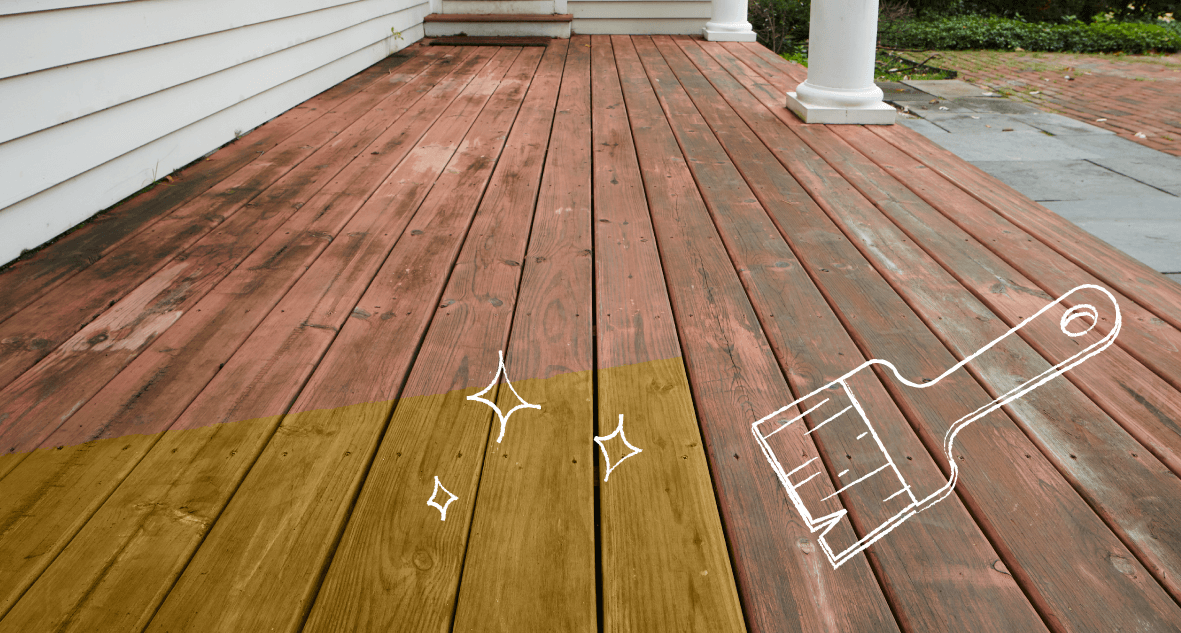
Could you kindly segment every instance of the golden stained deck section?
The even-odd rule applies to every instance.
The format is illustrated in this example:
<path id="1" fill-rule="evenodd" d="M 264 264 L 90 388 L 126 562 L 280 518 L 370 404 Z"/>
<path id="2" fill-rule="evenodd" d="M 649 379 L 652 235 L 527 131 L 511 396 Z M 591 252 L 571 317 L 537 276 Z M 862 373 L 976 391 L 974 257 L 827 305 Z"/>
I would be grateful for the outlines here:
<path id="1" fill-rule="evenodd" d="M 902 127 L 802 126 L 781 104 L 803 72 L 756 45 L 710 43 L 687 37 L 577 36 L 542 47 L 410 47 L 313 99 L 10 269 L 0 280 L 0 631 L 62 630 L 699 631 L 1040 631 L 1173 630 L 1181 620 L 1181 288 Z M 962 476 L 954 494 L 834 570 L 800 519 L 751 434 L 751 423 L 874 357 L 889 360 L 911 379 L 936 377 L 1063 293 L 1083 283 L 1109 288 L 1123 310 L 1124 326 L 1112 348 L 961 432 L 954 452 Z M 927 395 L 873 372 L 857 376 L 856 392 L 909 483 L 934 490 L 949 476 L 942 435 L 954 420 L 1075 352 L 1072 341 L 1038 323 Z M 823 460 L 827 494 L 847 483 L 837 473 L 875 458 L 825 436 L 784 434 L 775 448 Z M 518 409 L 499 443 L 500 422 L 488 406 L 468 399 L 494 379 L 501 350 L 514 389 L 537 409 Z M 877 490 L 863 485 L 828 501 L 850 511 L 832 538 L 851 540 L 875 527 Z M 610 472 L 594 438 L 614 432 L 622 414 L 627 441 L 643 450 Z M 456 497 L 445 517 L 429 504 L 436 477 Z M 519 403 L 503 379 L 488 397 L 506 411 Z M 616 459 L 628 450 L 618 437 L 605 444 Z"/>

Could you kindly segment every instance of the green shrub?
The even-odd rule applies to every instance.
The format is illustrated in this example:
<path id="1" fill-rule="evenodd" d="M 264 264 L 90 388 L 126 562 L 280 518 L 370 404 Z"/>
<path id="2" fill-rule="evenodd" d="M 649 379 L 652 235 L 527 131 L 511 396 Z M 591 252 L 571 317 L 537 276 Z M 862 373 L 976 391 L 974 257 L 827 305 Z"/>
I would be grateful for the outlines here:
<path id="1" fill-rule="evenodd" d="M 1017 48 L 1033 51 L 1100 52 L 1120 52 L 1139 54 L 1151 51 L 1170 52 L 1181 50 L 1181 31 L 1159 24 L 1128 22 L 1098 22 L 1090 24 L 1075 22 L 1066 24 L 1030 23 L 1015 19 L 960 16 L 927 21 L 897 22 L 879 26 L 879 41 L 881 45 L 894 48 L 934 50 L 999 49 L 1011 50 Z"/>
<path id="2" fill-rule="evenodd" d="M 758 37 L 759 42 L 777 54 L 789 51 L 800 46 L 809 37 L 810 4 L 809 0 L 751 0 L 748 9 L 748 18 Z"/>

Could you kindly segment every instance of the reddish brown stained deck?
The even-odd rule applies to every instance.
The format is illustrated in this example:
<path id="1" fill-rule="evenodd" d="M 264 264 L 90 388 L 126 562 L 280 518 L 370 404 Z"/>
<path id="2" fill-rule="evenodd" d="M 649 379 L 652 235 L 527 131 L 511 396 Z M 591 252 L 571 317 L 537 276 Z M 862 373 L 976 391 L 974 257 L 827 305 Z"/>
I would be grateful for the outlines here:
<path id="1" fill-rule="evenodd" d="M 903 127 L 803 126 L 782 105 L 803 73 L 758 45 L 709 43 L 686 37 L 577 36 L 540 47 L 410 47 L 329 90 L 0 274 L 0 631 L 65 630 L 696 631 L 1167 631 L 1181 625 L 1181 288 Z M 891 361 L 908 380 L 933 379 L 1076 286 L 1107 288 L 1120 306 L 1123 327 L 1111 348 L 963 429 L 951 450 L 960 475 L 954 492 L 834 569 L 796 510 L 751 431 L 752 423 L 875 358 Z M 952 423 L 1113 330 L 1104 294 L 1078 294 L 1102 309 L 1094 331 L 1077 340 L 1061 334 L 1058 307 L 929 390 L 912 389 L 886 372 L 862 371 L 848 382 L 903 479 L 917 492 L 938 490 L 952 471 L 942 443 Z M 848 512 L 824 538 L 831 546 L 856 542 L 903 506 L 880 477 L 848 485 L 883 459 L 879 449 L 808 417 L 813 433 L 781 432 L 766 441 L 778 458 L 823 464 L 805 493 L 819 512 Z M 474 397 L 497 376 L 501 351 L 508 378 L 483 395 L 504 411 L 527 402 L 504 422 Z M 455 499 L 443 514 L 429 504 L 437 479 Z"/>

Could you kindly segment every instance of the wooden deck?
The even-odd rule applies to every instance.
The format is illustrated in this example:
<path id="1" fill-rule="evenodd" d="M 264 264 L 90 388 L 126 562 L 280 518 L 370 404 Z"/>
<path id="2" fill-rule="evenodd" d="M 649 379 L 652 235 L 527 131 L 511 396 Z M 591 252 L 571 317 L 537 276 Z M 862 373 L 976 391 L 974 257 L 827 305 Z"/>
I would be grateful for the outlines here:
<path id="1" fill-rule="evenodd" d="M 757 45 L 708 43 L 685 37 L 578 36 L 543 47 L 411 47 L 333 88 L 0 274 L 0 631 L 952 631 L 1177 631 L 1181 624 L 1181 288 L 902 127 L 802 126 L 781 103 L 802 72 Z M 816 413 L 764 441 L 782 465 L 814 464 L 790 482 L 815 512 L 846 512 L 824 536 L 808 529 L 753 433 L 754 422 L 837 380 L 869 359 L 889 360 L 918 390 L 878 365 L 845 380 L 883 448 Z M 947 377 L 943 373 L 1076 287 L 1089 284 L 1111 291 L 1123 318 L 1110 348 L 962 429 L 946 456 L 943 441 L 957 421 L 1112 333 L 1116 314 L 1100 289 L 1078 290 L 1066 304 L 1092 303 L 1099 318 L 1082 338 L 1064 336 L 1059 305 Z M 959 466 L 955 491 L 835 568 L 824 550 L 858 543 L 905 505 L 875 469 L 885 456 L 917 499 L 941 489 Z"/>

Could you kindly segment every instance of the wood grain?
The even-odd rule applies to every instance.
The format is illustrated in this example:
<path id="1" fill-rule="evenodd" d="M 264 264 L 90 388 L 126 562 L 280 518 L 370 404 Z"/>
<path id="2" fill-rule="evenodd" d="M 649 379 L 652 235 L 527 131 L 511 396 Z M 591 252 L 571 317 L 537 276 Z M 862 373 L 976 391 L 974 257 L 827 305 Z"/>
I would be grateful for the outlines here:
<path id="1" fill-rule="evenodd" d="M 388 311 L 400 318 L 349 318 L 291 410 L 297 414 L 321 409 L 321 414 L 285 418 L 148 627 L 149 631 L 191 626 L 205 630 L 243 630 L 266 626 L 289 631 L 303 625 L 387 421 L 428 323 L 435 314 L 449 271 L 453 265 L 540 55 L 505 47 L 472 85 L 490 97 L 468 136 L 407 228 L 409 239 L 399 242 L 355 309 L 377 316 Z M 424 409 L 454 411 L 455 398 L 434 398 Z M 339 413 L 352 403 L 363 404 L 353 415 Z M 437 444 L 432 446 L 451 455 L 451 447 Z M 416 497 L 414 507 L 425 507 L 425 500 Z"/>
<path id="2" fill-rule="evenodd" d="M 412 50 L 392 55 L 250 132 L 244 139 L 228 144 L 208 157 L 172 174 L 176 180 L 169 182 L 161 181 L 147 191 L 140 192 L 93 219 L 90 223 L 55 240 L 52 248 L 39 249 L 4 267 L 0 274 L 0 295 L 6 298 L 0 308 L 0 323 L 51 289 L 114 250 L 126 240 L 231 175 L 236 171 L 377 81 L 391 77 L 395 68 L 402 74 L 425 68 L 437 55 L 421 55 Z"/>
<path id="3" fill-rule="evenodd" d="M 124 517 L 102 520 L 76 540 L 102 544 L 75 547 L 61 558 L 99 556 L 115 543 L 126 553 L 158 547 L 156 542 L 138 543 L 133 539 L 144 511 L 160 514 L 160 508 L 181 508 L 213 518 L 220 511 L 279 420 L 272 417 L 286 411 L 379 267 L 487 99 L 487 93 L 456 97 L 494 53 L 488 49 L 475 51 L 471 65 L 460 66 L 461 81 L 439 83 L 410 112 L 413 116 L 395 124 L 375 142 L 376 154 L 367 153 L 353 164 L 305 209 L 321 217 L 358 212 L 286 295 L 230 359 L 202 359 L 226 333 L 193 343 L 160 341 L 175 357 L 153 355 L 141 372 L 135 363 L 71 419 L 70 428 L 51 436 L 47 449 L 66 444 L 62 450 L 37 451 L 0 484 L 12 501 L 2 516 L 7 528 L 0 552 L 22 562 L 4 569 L 6 596 L 16 596 L 54 557 L 133 467 L 138 469 L 103 511 Z M 129 616 L 152 612 L 159 602 L 141 604 L 133 591 L 106 595 L 124 578 L 118 565 L 104 570 L 105 582 L 78 595 L 70 587 L 86 578 L 69 572 L 73 564 L 59 563 L 60 580 L 44 580 L 30 593 L 47 592 L 64 605 L 70 598 L 104 604 L 121 603 Z M 208 527 L 207 523 L 167 523 L 155 533 L 181 532 L 167 553 L 154 549 L 155 575 L 178 573 Z M 179 458 L 170 453 L 178 444 L 152 451 L 143 464 L 136 465 L 166 428 L 182 429 L 264 417 L 263 428 L 188 439 Z M 185 462 L 184 455 L 224 454 L 204 444 L 251 456 L 234 469 L 215 461 Z M 199 334 L 211 332 L 219 310 L 189 313 L 206 326 L 190 328 Z M 127 438 L 126 442 L 77 444 L 80 429 L 84 436 Z M 207 376 L 193 382 L 193 374 L 225 362 L 206 387 Z M 439 126 L 418 142 L 425 127 L 447 113 L 449 125 Z M 236 298 L 246 302 L 262 292 L 257 288 Z M 212 486 L 217 495 L 192 490 L 195 485 Z M 134 569 L 145 587 L 153 574 Z M 265 276 L 279 272 L 269 266 L 261 268 Z M 245 320 L 241 307 L 230 314 Z M 391 164 L 398 164 L 387 179 L 385 172 Z M 71 609 L 87 610 L 85 602 Z M 81 625 L 87 618 L 73 617 Z"/>
<path id="4" fill-rule="evenodd" d="M 897 631 L 895 620 L 867 563 L 857 559 L 835 571 L 791 505 L 749 433 L 751 423 L 794 400 L 691 176 L 683 155 L 629 38 L 615 37 L 613 45 L 651 212 L 679 335 L 685 347 L 686 364 L 736 572 L 748 626 L 755 631 L 802 630 Z M 817 457 L 817 450 L 808 438 L 792 438 L 791 450 Z M 831 483 L 820 484 L 832 491 Z"/>
<path id="5" fill-rule="evenodd" d="M 766 214 L 763 207 L 799 206 L 813 213 L 823 213 L 722 97 L 745 89 L 688 38 L 657 38 L 657 45 L 672 71 L 662 69 L 654 58 L 649 70 L 669 93 L 664 100 L 670 120 L 687 121 L 698 111 L 720 143 L 705 145 L 696 159 L 690 161 L 714 218 L 776 355 L 798 397 L 808 394 L 837 379 L 866 360 Z M 966 626 L 999 631 L 1046 630 L 1039 617 L 1012 578 L 992 567 L 999 558 L 958 498 L 952 497 L 895 530 L 867 552 L 902 627 L 908 630 L 945 630 Z M 857 398 L 914 494 L 920 498 L 940 488 L 947 481 L 879 380 L 871 373 L 852 382 Z M 859 537 L 878 527 L 901 508 L 880 502 L 895 492 L 872 478 L 842 493 Z M 831 473 L 854 469 L 857 463 L 877 464 L 882 459 L 877 448 L 836 435 L 823 428 L 815 433 Z M 666 87 L 679 79 L 687 96 Z M 754 197 L 763 205 L 739 202 Z M 849 474 L 833 484 L 857 479 Z M 915 588 L 916 578 L 922 578 L 923 589 Z"/>
<path id="6" fill-rule="evenodd" d="M 103 323 L 104 316 L 114 325 L 124 326 L 122 319 L 136 319 L 136 307 L 113 309 L 119 301 L 150 302 L 153 296 L 129 297 L 127 292 L 156 280 L 156 291 L 173 288 L 158 299 L 159 312 L 168 313 L 182 297 L 194 302 L 264 240 L 283 218 L 291 215 L 384 128 L 382 120 L 371 113 L 374 106 L 405 86 L 415 76 L 407 73 L 395 83 L 380 82 L 343 104 L 335 116 L 310 124 L 259 159 L 236 171 L 233 175 L 121 245 L 118 249 L 57 287 L 0 325 L 0 340 L 7 341 L 0 351 L 0 384 L 7 385 L 54 350 L 71 357 L 94 347 L 97 353 L 113 347 L 119 333 Z M 368 115 L 367 122 L 350 128 L 351 124 Z M 118 350 L 99 355 L 128 356 Z M 20 391 L 36 388 L 27 384 Z"/>
<path id="7" fill-rule="evenodd" d="M 1116 627 L 1130 618 L 1163 623 L 1177 619 L 1176 605 L 1007 414 L 995 410 L 957 436 L 954 458 L 963 460 L 957 490 L 974 517 L 1005 558 L 1005 563 L 1052 630 L 1092 630 Z M 807 214 L 787 205 L 771 211 L 778 228 L 827 297 L 866 357 L 889 359 L 905 377 L 937 377 L 957 360 L 833 223 L 852 215 L 850 209 L 871 214 L 872 205 L 807 145 L 791 135 L 766 144 L 824 212 Z M 937 395 L 903 387 L 890 378 L 883 382 L 946 474 L 948 462 L 940 447 L 950 422 L 992 398 L 968 372 L 956 372 L 944 378 Z M 758 60 L 743 46 L 706 47 L 739 81 L 751 67 L 737 65 L 738 59 L 757 65 Z M 1019 510 L 1025 518 L 1050 526 L 1065 538 L 1049 539 L 1025 533 L 1012 515 Z M 801 126 L 789 122 L 792 131 Z"/>
<path id="8" fill-rule="evenodd" d="M 604 631 L 746 631 L 689 387 L 644 190 L 644 181 L 632 137 L 627 110 L 609 38 L 594 38 L 593 143 L 595 150 L 595 259 L 598 354 L 599 437 L 614 433 L 623 415 L 623 434 L 644 452 L 628 458 L 600 484 L 604 620 Z M 618 460 L 630 451 L 618 438 L 606 444 L 612 460 Z M 608 474 L 608 461 L 600 454 L 600 480 Z"/>

